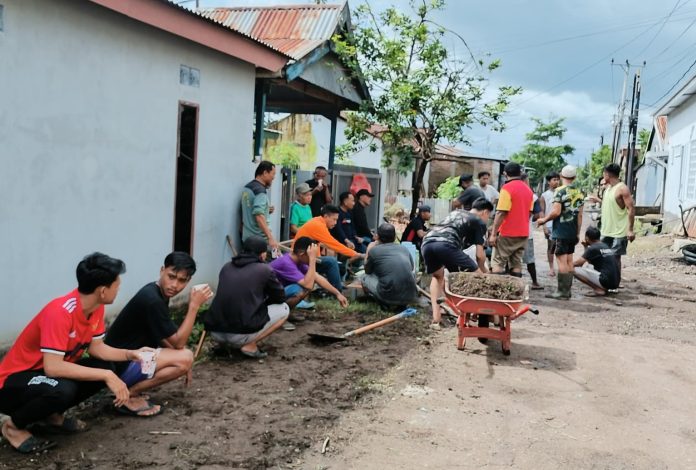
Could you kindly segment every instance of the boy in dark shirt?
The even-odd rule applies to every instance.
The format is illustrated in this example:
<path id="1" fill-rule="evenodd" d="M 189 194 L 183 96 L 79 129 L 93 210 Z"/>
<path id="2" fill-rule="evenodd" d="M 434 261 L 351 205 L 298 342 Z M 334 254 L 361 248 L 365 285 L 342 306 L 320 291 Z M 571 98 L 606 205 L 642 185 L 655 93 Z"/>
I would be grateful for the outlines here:
<path id="1" fill-rule="evenodd" d="M 181 325 L 177 327 L 169 313 L 169 299 L 177 295 L 186 287 L 196 270 L 196 262 L 185 252 L 173 252 L 165 257 L 158 281 L 147 284 L 129 301 L 114 321 L 107 333 L 104 343 L 113 347 L 127 349 L 136 349 L 145 346 L 158 349 L 154 360 L 156 364 L 154 375 L 150 378 L 141 373 L 138 362 L 117 364 L 117 373 L 125 380 L 129 382 L 130 399 L 126 405 L 116 409 L 123 413 L 142 417 L 153 416 L 161 411 L 160 406 L 150 403 L 141 393 L 190 373 L 193 362 L 193 354 L 186 346 L 200 306 L 213 295 L 208 285 L 204 285 L 191 291 L 188 310 Z M 133 367 L 138 367 L 134 377 L 130 378 Z"/>
<path id="2" fill-rule="evenodd" d="M 431 210 L 429 206 L 423 205 L 418 210 L 418 214 L 409 223 L 404 230 L 401 239 L 401 243 L 405 242 L 409 242 L 413 243 L 419 252 L 420 250 L 423 238 L 427 232 L 425 224 L 431 218 Z"/>
<path id="3" fill-rule="evenodd" d="M 619 284 L 619 273 L 614 251 L 607 245 L 600 241 L 600 231 L 594 227 L 589 227 L 585 233 L 585 240 L 583 243 L 586 247 L 584 254 L 579 258 L 574 261 L 574 276 L 580 281 L 592 288 L 594 292 L 586 294 L 588 296 L 601 296 L 606 295 L 607 291 L 617 289 Z M 590 263 L 593 268 L 589 268 L 581 267 L 586 263 Z"/>

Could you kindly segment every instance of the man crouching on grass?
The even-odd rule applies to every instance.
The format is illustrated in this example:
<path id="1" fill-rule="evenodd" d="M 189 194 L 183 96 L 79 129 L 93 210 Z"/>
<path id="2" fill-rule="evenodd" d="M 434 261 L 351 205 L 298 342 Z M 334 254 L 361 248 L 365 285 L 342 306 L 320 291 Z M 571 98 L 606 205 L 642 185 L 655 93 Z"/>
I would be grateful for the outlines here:
<path id="1" fill-rule="evenodd" d="M 130 400 L 116 411 L 132 416 L 150 417 L 161 413 L 161 406 L 150 402 L 143 392 L 176 379 L 190 372 L 193 364 L 193 354 L 186 346 L 195 322 L 199 307 L 213 295 L 207 284 L 201 289 L 192 289 L 187 312 L 180 326 L 174 324 L 169 311 L 169 300 L 179 294 L 187 285 L 196 271 L 195 261 L 186 253 L 177 251 L 166 256 L 158 280 L 147 284 L 129 301 L 114 321 L 105 338 L 105 343 L 115 348 L 136 349 L 145 346 L 156 349 L 154 375 L 144 374 L 137 362 L 117 364 L 116 371 L 130 388 Z"/>
<path id="2" fill-rule="evenodd" d="M 88 426 L 82 421 L 64 416 L 64 412 L 87 399 L 106 386 L 115 394 L 114 404 L 118 407 L 123 406 L 129 401 L 129 392 L 125 383 L 110 369 L 112 361 L 140 361 L 142 353 L 152 353 L 152 348 L 142 348 L 137 351 L 110 347 L 104 343 L 104 306 L 113 303 L 120 286 L 120 275 L 125 272 L 125 263 L 101 253 L 94 253 L 84 258 L 77 266 L 76 272 L 78 287 L 68 294 L 53 300 L 40 311 L 22 332 L 0 364 L 0 412 L 10 417 L 2 423 L 2 435 L 16 451 L 26 454 L 40 452 L 56 445 L 54 441 L 36 438 L 27 430 L 28 426 L 35 423 L 48 432 L 71 433 L 84 431 Z M 90 353 L 88 359 L 81 358 L 85 352 Z"/>

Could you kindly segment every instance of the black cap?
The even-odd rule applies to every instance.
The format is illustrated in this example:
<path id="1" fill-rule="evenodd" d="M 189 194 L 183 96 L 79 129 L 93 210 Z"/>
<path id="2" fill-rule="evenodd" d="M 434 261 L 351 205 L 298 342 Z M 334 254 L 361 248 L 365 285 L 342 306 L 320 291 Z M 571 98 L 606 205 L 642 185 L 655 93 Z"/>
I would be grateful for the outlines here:
<path id="1" fill-rule="evenodd" d="M 419 213 L 426 212 L 431 212 L 431 207 L 428 205 L 423 205 L 418 208 Z"/>
<path id="2" fill-rule="evenodd" d="M 358 198 L 362 196 L 362 195 L 366 195 L 370 197 L 374 197 L 374 193 L 370 193 L 370 191 L 366 189 L 360 189 L 356 194 L 356 198 Z"/>
<path id="3" fill-rule="evenodd" d="M 243 253 L 251 254 L 260 255 L 268 250 L 267 240 L 262 237 L 253 235 L 246 239 L 243 243 Z"/>

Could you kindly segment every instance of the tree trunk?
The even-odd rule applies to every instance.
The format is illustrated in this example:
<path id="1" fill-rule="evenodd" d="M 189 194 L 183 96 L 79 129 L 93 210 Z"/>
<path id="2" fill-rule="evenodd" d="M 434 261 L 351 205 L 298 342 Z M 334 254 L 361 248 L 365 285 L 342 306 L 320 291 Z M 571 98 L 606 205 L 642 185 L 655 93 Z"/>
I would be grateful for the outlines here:
<path id="1" fill-rule="evenodd" d="M 417 170 L 415 174 L 414 173 L 415 179 L 413 183 L 412 194 L 412 205 L 410 214 L 410 218 L 413 218 L 415 216 L 420 196 L 420 192 L 425 173 L 430 160 L 426 158 L 425 153 L 426 152 L 422 152 L 422 157 L 419 161 L 418 159 Z"/>

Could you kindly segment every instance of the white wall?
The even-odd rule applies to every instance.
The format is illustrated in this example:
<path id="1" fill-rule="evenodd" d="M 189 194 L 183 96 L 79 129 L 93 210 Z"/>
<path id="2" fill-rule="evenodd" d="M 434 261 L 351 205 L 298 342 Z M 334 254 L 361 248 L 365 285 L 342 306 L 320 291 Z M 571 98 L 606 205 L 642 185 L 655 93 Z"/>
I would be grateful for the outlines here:
<path id="1" fill-rule="evenodd" d="M 194 256 L 200 267 L 193 281 L 216 283 L 219 269 L 229 256 L 224 236 L 238 231 L 232 228 L 238 217 L 240 188 L 254 176 L 251 162 L 254 67 L 136 22 L 85 1 L 0 0 L 5 8 L 4 32 L 0 33 L 0 160 L 1 164 L 0 243 L 2 262 L 0 277 L 4 305 L 0 317 L 0 342 L 13 338 L 46 302 L 75 288 L 75 265 L 86 254 L 97 250 L 125 260 L 128 269 L 112 313 L 119 310 L 142 285 L 156 279 L 164 256 L 172 249 L 178 112 L 180 99 L 199 104 Z M 200 89 L 178 84 L 180 63 L 201 69 Z"/>
<path id="2" fill-rule="evenodd" d="M 678 217 L 680 213 L 679 206 L 680 202 L 685 208 L 696 205 L 696 193 L 689 194 L 687 190 L 689 183 L 689 172 L 692 178 L 696 177 L 696 151 L 691 152 L 691 143 L 696 141 L 696 99 L 692 98 L 668 115 L 668 142 L 667 146 L 669 153 L 665 194 L 665 204 L 664 209 L 668 219 Z"/>

